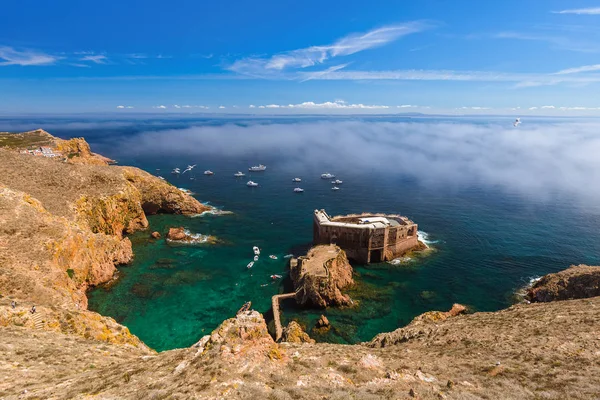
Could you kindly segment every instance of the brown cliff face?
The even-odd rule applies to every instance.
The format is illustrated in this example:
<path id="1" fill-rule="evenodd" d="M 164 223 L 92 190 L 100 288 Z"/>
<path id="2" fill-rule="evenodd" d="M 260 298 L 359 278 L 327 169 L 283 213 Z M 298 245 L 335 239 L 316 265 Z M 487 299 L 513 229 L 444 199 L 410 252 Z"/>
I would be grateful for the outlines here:
<path id="1" fill-rule="evenodd" d="M 161 212 L 174 212 L 184 214 L 201 212 L 209 208 L 161 180 L 135 168 L 112 167 L 94 162 L 77 164 L 0 149 L 0 295 L 7 295 L 19 303 L 35 305 L 46 309 L 45 318 L 53 323 L 44 324 L 44 329 L 53 329 L 65 333 L 74 333 L 97 339 L 144 346 L 135 336 L 112 320 L 87 311 L 86 289 L 113 279 L 117 265 L 130 262 L 133 257 L 131 242 L 122 235 L 148 227 L 143 204 L 160 204 Z M 56 143 L 61 149 L 80 152 L 82 159 L 95 157 L 84 140 L 62 141 L 42 131 L 33 135 L 35 140 Z M 5 317 L 3 323 L 19 323 L 19 318 Z M 23 141 L 31 140 L 31 134 L 24 134 L 17 138 Z"/>
<path id="2" fill-rule="evenodd" d="M 335 245 L 323 245 L 313 247 L 308 253 L 306 257 L 299 258 L 297 266 L 291 265 L 290 273 L 296 292 L 296 299 L 299 304 L 308 304 L 319 307 L 336 306 L 344 306 L 352 304 L 350 297 L 343 294 L 342 290 L 354 284 L 352 276 L 353 270 L 346 256 L 345 252 Z"/>
<path id="3" fill-rule="evenodd" d="M 527 292 L 526 297 L 530 302 L 544 302 L 584 298 L 600 296 L 600 267 L 596 266 L 579 265 L 573 266 L 563 271 L 553 274 L 546 275 L 533 285 Z"/>
<path id="4" fill-rule="evenodd" d="M 315 340 L 311 338 L 305 331 L 299 323 L 295 321 L 291 321 L 286 328 L 283 329 L 282 341 L 290 343 L 309 343 L 314 344 Z"/>

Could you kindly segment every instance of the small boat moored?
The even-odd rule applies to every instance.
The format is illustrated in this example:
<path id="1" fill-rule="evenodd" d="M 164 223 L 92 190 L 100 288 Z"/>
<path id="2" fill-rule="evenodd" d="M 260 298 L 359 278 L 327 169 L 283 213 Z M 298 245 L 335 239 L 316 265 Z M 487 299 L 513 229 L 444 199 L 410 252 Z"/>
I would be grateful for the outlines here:
<path id="1" fill-rule="evenodd" d="M 293 191 L 297 193 L 300 193 L 304 192 L 304 189 L 297 187 L 298 188 L 294 188 Z"/>
<path id="2" fill-rule="evenodd" d="M 331 184 L 342 184 L 343 182 L 342 180 L 336 179 L 338 180 L 331 181 Z"/>
<path id="3" fill-rule="evenodd" d="M 331 188 L 333 189 L 330 189 L 336 191 L 340 189 L 339 187 L 335 186 Z"/>
<path id="4" fill-rule="evenodd" d="M 295 182 L 300 182 L 302 181 L 301 178 L 295 177 L 297 178 L 293 178 L 292 181 Z"/>
<path id="5" fill-rule="evenodd" d="M 235 176 L 233 177 L 243 177 L 246 175 L 243 172 L 239 171 L 233 175 Z"/>
<path id="6" fill-rule="evenodd" d="M 321 178 L 324 179 L 330 179 L 335 178 L 335 175 L 334 175 L 330 173 L 323 173 L 325 174 L 321 174 Z"/>
<path id="7" fill-rule="evenodd" d="M 261 164 L 257 165 L 259 166 L 251 166 L 249 169 L 249 171 L 254 172 L 261 172 L 266 170 L 266 166 Z"/>
<path id="8" fill-rule="evenodd" d="M 215 173 L 210 170 L 206 170 L 205 172 L 204 170 L 204 175 L 215 175 L 213 174 Z"/>
<path id="9" fill-rule="evenodd" d="M 252 262 L 248 263 L 247 268 L 250 269 L 253 267 L 254 263 L 253 260 Z"/>
<path id="10" fill-rule="evenodd" d="M 257 255 L 255 255 L 253 259 L 254 263 L 255 262 L 259 260 L 259 256 Z"/>
<path id="11" fill-rule="evenodd" d="M 269 255 L 269 258 L 275 260 L 279 259 L 278 258 L 277 256 L 273 255 Z"/>
<path id="12" fill-rule="evenodd" d="M 257 246 L 253 246 L 253 251 L 255 255 L 260 255 L 260 250 Z"/>
<path id="13" fill-rule="evenodd" d="M 275 275 L 271 275 L 271 279 L 275 280 L 277 279 L 281 279 L 282 277 L 282 275 L 273 274 Z"/>
<path id="14" fill-rule="evenodd" d="M 175 168 L 170 172 L 173 174 L 180 174 L 180 172 L 181 172 L 179 168 Z"/>
<path id="15" fill-rule="evenodd" d="M 251 180 L 249 181 L 248 181 L 246 185 L 249 187 L 257 187 L 259 186 L 258 183 L 255 182 Z"/>

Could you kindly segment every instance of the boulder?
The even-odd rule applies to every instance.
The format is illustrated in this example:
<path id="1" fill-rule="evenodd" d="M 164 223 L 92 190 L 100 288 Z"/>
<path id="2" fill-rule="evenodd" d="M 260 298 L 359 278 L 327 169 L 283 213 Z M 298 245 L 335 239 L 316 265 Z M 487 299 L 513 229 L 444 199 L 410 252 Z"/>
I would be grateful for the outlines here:
<path id="1" fill-rule="evenodd" d="M 187 235 L 184 228 L 182 227 L 179 227 L 175 228 L 170 228 L 167 235 L 167 239 L 177 241 L 182 241 L 186 239 Z"/>
<path id="2" fill-rule="evenodd" d="M 155 239 L 159 239 L 161 238 L 161 234 L 159 232 L 155 231 L 151 233 L 151 237 Z"/>
<path id="3" fill-rule="evenodd" d="M 291 321 L 288 325 L 283 331 L 282 341 L 292 343 L 315 343 L 315 340 L 310 338 L 310 337 L 303 329 L 300 324 L 295 321 Z"/>
<path id="4" fill-rule="evenodd" d="M 330 323 L 327 318 L 326 316 L 322 315 L 321 316 L 317 322 L 316 325 L 317 328 L 323 328 L 330 327 Z"/>

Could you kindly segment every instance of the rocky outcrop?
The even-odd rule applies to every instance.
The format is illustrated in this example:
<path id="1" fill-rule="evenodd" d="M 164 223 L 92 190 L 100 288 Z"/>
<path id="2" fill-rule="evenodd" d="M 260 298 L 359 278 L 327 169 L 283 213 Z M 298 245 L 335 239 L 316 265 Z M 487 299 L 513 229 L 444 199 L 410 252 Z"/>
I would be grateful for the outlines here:
<path id="1" fill-rule="evenodd" d="M 337 306 L 344 306 L 351 305 L 352 301 L 348 295 L 343 294 L 342 290 L 354 284 L 352 276 L 353 270 L 346 256 L 345 252 L 335 245 L 320 245 L 312 248 L 305 257 L 301 257 L 291 262 L 290 267 L 290 275 L 293 281 L 296 292 L 296 299 L 299 304 L 306 304 L 318 307 Z"/>
<path id="2" fill-rule="evenodd" d="M 49 323 L 44 324 L 43 328 L 115 343 L 127 343 L 139 346 L 144 345 L 125 328 L 111 320 L 87 310 L 86 289 L 110 281 L 114 277 L 117 265 L 130 262 L 133 256 L 131 242 L 123 235 L 147 228 L 148 223 L 143 205 L 159 203 L 161 212 L 193 214 L 209 208 L 159 179 L 138 169 L 109 166 L 104 163 L 65 163 L 58 160 L 0 149 L 0 296 L 7 296 L 21 304 L 36 305 L 44 314 Z M 63 151 L 78 152 L 80 158 L 96 158 L 82 138 L 65 142 L 42 131 L 34 134 L 24 134 L 16 138 L 25 144 L 35 139 L 36 144 L 55 145 Z M 27 324 L 22 317 L 14 318 L 6 312 L 0 324 Z"/>
<path id="3" fill-rule="evenodd" d="M 295 343 L 315 343 L 315 340 L 310 338 L 310 337 L 304 330 L 299 323 L 295 321 L 291 321 L 283 330 L 282 342 Z"/>
<path id="4" fill-rule="evenodd" d="M 199 214 L 203 212 L 211 210 L 211 207 L 202 204 L 189 195 L 166 182 L 146 172 L 136 168 L 130 167 L 122 167 L 121 170 L 125 178 L 137 188 L 141 196 L 141 206 L 146 214 L 168 213 L 177 214 Z"/>
<path id="5" fill-rule="evenodd" d="M 217 243 L 217 239 L 213 236 L 199 234 L 195 234 L 189 231 L 183 227 L 178 227 L 176 228 L 170 228 L 166 237 L 167 241 L 172 242 L 184 244 L 201 244 L 205 243 L 209 244 L 213 244 Z"/>
<path id="6" fill-rule="evenodd" d="M 159 239 L 161 238 L 161 234 L 159 232 L 155 231 L 151 233 L 151 237 L 154 239 Z"/>
<path id="7" fill-rule="evenodd" d="M 554 274 L 549 274 L 543 277 L 538 281 L 527 291 L 526 298 L 532 302 L 548 302 L 552 301 L 585 298 L 600 296 L 600 267 L 596 266 L 578 265 Z"/>
<path id="8" fill-rule="evenodd" d="M 460 304 L 454 304 L 448 312 L 434 311 L 427 312 L 416 317 L 407 326 L 388 333 L 382 333 L 376 336 L 372 341 L 367 344 L 371 347 L 384 347 L 405 342 L 416 337 L 428 334 L 428 330 L 433 329 L 432 327 L 450 318 L 466 313 L 467 308 Z"/>

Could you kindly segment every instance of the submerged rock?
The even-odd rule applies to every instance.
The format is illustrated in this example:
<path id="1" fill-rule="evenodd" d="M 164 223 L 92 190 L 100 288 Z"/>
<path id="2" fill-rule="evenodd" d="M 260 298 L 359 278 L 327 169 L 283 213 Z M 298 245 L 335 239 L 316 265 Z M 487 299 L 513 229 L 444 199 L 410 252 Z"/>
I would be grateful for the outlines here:
<path id="1" fill-rule="evenodd" d="M 161 238 L 161 234 L 159 232 L 155 231 L 156 232 L 152 232 L 151 237 L 155 239 L 157 239 Z"/>
<path id="2" fill-rule="evenodd" d="M 534 302 L 548 302 L 552 301 L 585 298 L 600 296 L 600 267 L 596 266 L 579 265 L 573 266 L 563 271 L 553 274 L 548 274 L 536 282 L 528 291 L 526 295 L 527 300 Z"/>

